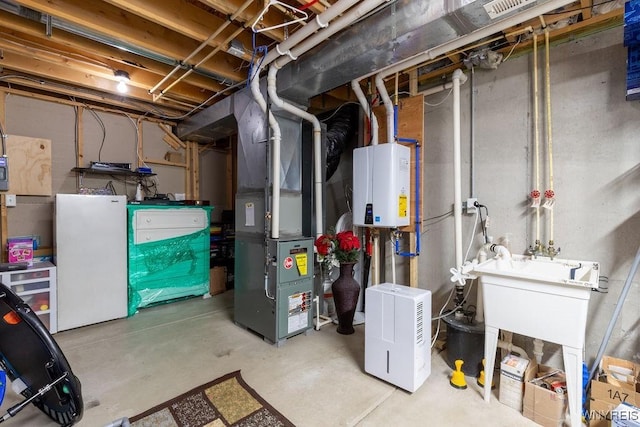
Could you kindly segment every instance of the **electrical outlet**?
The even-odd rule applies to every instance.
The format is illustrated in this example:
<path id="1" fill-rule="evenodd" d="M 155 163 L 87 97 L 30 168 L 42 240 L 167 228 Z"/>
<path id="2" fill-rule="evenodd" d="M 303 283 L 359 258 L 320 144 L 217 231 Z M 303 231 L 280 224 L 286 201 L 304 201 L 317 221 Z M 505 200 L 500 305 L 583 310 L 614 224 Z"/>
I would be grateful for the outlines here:
<path id="1" fill-rule="evenodd" d="M 463 209 L 466 214 L 474 214 L 476 211 L 475 203 L 477 202 L 477 198 L 468 198 L 465 203 L 464 201 L 463 204 Z"/>
<path id="2" fill-rule="evenodd" d="M 5 197 L 5 202 L 7 207 L 15 207 L 17 203 L 15 194 L 6 194 Z"/>

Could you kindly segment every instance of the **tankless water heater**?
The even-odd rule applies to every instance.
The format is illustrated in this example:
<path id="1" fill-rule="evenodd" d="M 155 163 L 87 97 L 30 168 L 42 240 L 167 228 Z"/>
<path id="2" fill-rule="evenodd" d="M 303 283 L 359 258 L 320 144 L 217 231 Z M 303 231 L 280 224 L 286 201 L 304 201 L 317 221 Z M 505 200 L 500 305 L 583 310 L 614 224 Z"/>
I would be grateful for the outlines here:
<path id="1" fill-rule="evenodd" d="M 410 392 L 415 392 L 429 376 L 431 371 L 430 345 L 431 337 L 431 291 L 388 283 L 366 288 L 365 357 L 365 371 L 375 376 Z"/>
<path id="2" fill-rule="evenodd" d="M 353 151 L 353 225 L 368 227 L 383 227 L 392 228 L 409 225 L 411 212 L 410 177 L 410 170 L 411 152 L 410 148 L 396 143 L 387 143 L 358 148 Z"/>

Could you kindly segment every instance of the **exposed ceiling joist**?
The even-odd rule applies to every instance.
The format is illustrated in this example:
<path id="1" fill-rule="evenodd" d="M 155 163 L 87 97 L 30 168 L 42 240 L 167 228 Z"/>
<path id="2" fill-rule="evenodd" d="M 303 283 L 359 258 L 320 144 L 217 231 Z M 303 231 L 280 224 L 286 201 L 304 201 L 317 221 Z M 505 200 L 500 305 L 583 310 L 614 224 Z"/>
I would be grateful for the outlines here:
<path id="1" fill-rule="evenodd" d="M 93 102 L 111 104 L 115 107 L 136 108 L 142 113 L 153 114 L 156 107 L 177 112 L 189 112 L 202 105 L 212 105 L 242 87 L 248 75 L 253 44 L 270 49 L 305 25 L 300 23 L 264 31 L 262 29 L 293 21 L 292 8 L 304 9 L 309 22 L 339 0 L 282 0 L 273 6 L 268 0 L 150 0 L 0 0 L 0 48 L 5 54 L 0 60 L 0 88 L 9 82 L 65 99 L 70 96 Z M 493 49 L 516 56 L 530 47 L 530 41 L 519 32 L 526 25 L 539 29 L 543 22 L 550 27 L 552 40 L 621 23 L 621 9 L 619 5 L 614 18 L 602 15 L 601 5 L 593 5 L 593 0 L 576 0 L 561 11 L 555 11 L 489 37 L 501 41 L 486 44 Z M 353 99 L 349 89 L 336 85 L 319 85 L 312 77 L 321 74 L 332 75 L 327 66 L 338 55 L 363 48 L 341 38 L 347 28 L 324 43 L 330 45 L 340 38 L 336 51 L 328 54 L 320 46 L 292 63 L 291 70 L 281 70 L 279 90 L 290 99 L 301 103 L 294 88 L 286 87 L 286 76 L 297 73 L 308 79 L 298 85 L 305 87 L 300 93 L 311 96 L 329 90 L 324 96 L 309 102 L 318 111 L 332 108 L 337 103 Z M 449 0 L 431 0 L 427 2 L 412 0 L 397 0 L 383 3 L 387 8 L 365 18 L 368 23 L 362 23 L 368 49 L 374 57 L 369 68 L 390 63 L 404 50 L 425 48 L 434 38 L 419 34 L 399 40 L 393 47 L 371 45 L 371 35 L 397 31 L 406 23 L 397 19 L 393 21 L 394 12 L 404 8 L 428 13 L 440 7 L 452 13 Z M 460 65 L 473 46 L 465 46 L 431 61 L 416 78 L 423 85 Z M 473 25 L 487 18 L 483 6 L 488 0 L 464 0 L 455 4 L 477 10 L 477 15 L 462 16 L 457 12 L 450 23 Z M 116 80 L 113 73 L 117 70 L 126 71 L 131 78 L 129 94 L 125 98 L 115 93 Z M 392 27 L 377 27 L 382 15 L 394 22 Z M 264 14 L 256 26 L 261 32 L 254 34 L 250 26 L 257 16 Z M 322 56 L 317 67 L 309 67 L 313 54 Z M 19 79 L 6 79 L 13 74 L 24 76 Z M 405 16 L 406 21 L 416 19 L 415 14 Z M 551 0 L 534 0 L 535 4 L 547 3 Z M 232 39 L 235 49 L 232 55 L 229 43 Z M 454 28 L 452 36 L 462 33 Z M 342 73 L 343 69 L 334 69 L 333 73 Z M 154 96 L 148 93 L 155 86 Z M 400 81 L 405 85 L 406 75 Z M 48 32 L 47 21 L 52 25 Z M 604 5 L 609 10 L 612 4 Z"/>
<path id="2" fill-rule="evenodd" d="M 121 40 L 121 41 L 179 60 L 186 57 L 199 46 L 199 42 L 154 22 L 129 13 L 125 14 L 121 9 L 104 2 L 87 2 L 83 0 L 17 0 L 19 4 L 63 20 L 80 28 Z M 225 54 L 223 58 L 217 58 L 202 65 L 203 69 L 235 82 L 242 81 L 246 76 L 238 71 L 241 64 L 240 59 Z M 201 53 L 194 58 L 194 62 L 198 62 L 205 54 Z"/>
<path id="3" fill-rule="evenodd" d="M 156 23 L 173 31 L 195 40 L 203 41 L 208 39 L 210 35 L 220 27 L 226 24 L 228 25 L 216 38 L 209 43 L 213 47 L 222 46 L 224 41 L 239 27 L 234 23 L 228 23 L 226 19 L 204 13 L 202 9 L 182 0 L 163 0 L 151 8 L 146 0 L 105 0 L 110 4 L 152 22 Z M 246 46 L 251 46 L 252 40 L 250 33 L 244 32 L 235 37 Z M 244 60 L 250 60 L 251 56 L 248 50 L 244 56 Z M 226 54 L 226 46 L 223 46 L 221 56 Z"/>
<path id="4" fill-rule="evenodd" d="M 59 29 L 53 32 L 52 37 L 47 37 L 43 30 L 43 24 L 24 18 L 12 15 L 7 12 L 0 10 L 0 37 L 5 37 L 17 40 L 21 39 L 34 46 L 39 45 L 43 48 L 54 51 L 67 52 L 69 57 L 86 57 L 96 62 L 104 62 L 109 61 L 123 65 L 114 68 L 135 67 L 156 74 L 158 79 L 167 74 L 173 67 L 167 64 L 144 57 L 91 40 L 83 38 Z M 213 79 L 197 74 L 192 74 L 184 81 L 203 91 L 219 91 L 225 87 Z"/>
<path id="5" fill-rule="evenodd" d="M 238 9 L 241 4 L 241 0 L 201 0 L 213 9 L 225 15 L 232 15 Z M 267 14 L 257 23 L 257 28 L 264 28 L 273 27 L 286 21 L 286 17 L 274 8 L 271 13 Z M 260 1 L 256 1 L 255 4 L 246 9 L 238 18 L 241 21 L 247 23 L 249 27 L 254 19 L 259 16 L 267 2 Z M 269 30 L 262 33 L 278 43 L 285 39 L 285 30 L 281 28 Z"/>

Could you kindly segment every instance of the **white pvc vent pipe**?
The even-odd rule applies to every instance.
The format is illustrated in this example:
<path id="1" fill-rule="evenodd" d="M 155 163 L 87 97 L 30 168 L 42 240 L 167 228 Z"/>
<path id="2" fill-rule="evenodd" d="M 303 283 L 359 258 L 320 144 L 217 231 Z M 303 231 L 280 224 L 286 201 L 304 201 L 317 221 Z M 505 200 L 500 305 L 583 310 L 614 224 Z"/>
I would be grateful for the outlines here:
<path id="1" fill-rule="evenodd" d="M 387 117 L 387 137 L 392 143 L 395 133 L 393 115 L 393 107 L 389 108 L 390 101 L 384 83 L 384 77 L 400 72 L 435 58 L 450 51 L 455 50 L 531 19 L 532 19 L 573 2 L 569 0 L 551 0 L 545 3 L 534 6 L 526 10 L 460 37 L 425 51 L 412 57 L 373 73 L 360 77 L 362 79 L 375 74 L 376 85 L 385 103 Z M 456 269 L 460 270 L 463 262 L 461 232 L 461 218 L 462 214 L 461 203 L 460 158 L 460 136 L 459 121 L 460 113 L 459 104 L 460 98 L 459 89 L 461 70 L 453 83 L 454 105 L 454 205 Z"/>
<path id="2" fill-rule="evenodd" d="M 378 127 L 379 129 L 377 118 L 372 112 L 369 103 L 368 103 L 357 78 L 351 82 L 351 86 L 365 114 L 370 120 L 371 145 L 378 145 Z"/>
<path id="3" fill-rule="evenodd" d="M 389 96 L 384 83 L 383 77 L 383 73 L 380 73 L 375 76 L 375 84 L 382 99 L 385 107 L 385 111 L 387 134 L 387 143 L 395 143 L 395 132 L 394 113 L 393 104 Z"/>
<path id="4" fill-rule="evenodd" d="M 462 233 L 462 209 L 461 170 L 461 148 L 460 125 L 460 81 L 463 74 L 460 69 L 456 69 L 452 75 L 453 91 L 453 147 L 454 157 L 453 161 L 454 165 L 454 229 L 456 270 L 461 271 L 463 262 Z"/>
<path id="5" fill-rule="evenodd" d="M 321 236 L 324 231 L 322 217 L 323 210 L 322 197 L 322 176 L 321 147 L 321 128 L 320 121 L 313 115 L 299 108 L 287 103 L 278 96 L 277 89 L 276 80 L 278 69 L 274 64 L 269 68 L 267 82 L 267 88 L 270 99 L 276 106 L 301 118 L 310 122 L 313 126 L 313 148 L 314 170 L 314 200 L 316 223 L 316 237 Z"/>
<path id="6" fill-rule="evenodd" d="M 274 50 L 268 53 L 261 65 L 250 78 L 252 94 L 264 113 L 267 114 L 266 102 L 259 89 L 259 76 L 266 66 L 275 60 L 281 58 L 275 66 L 280 68 L 342 29 L 346 27 L 365 14 L 387 0 L 366 0 L 340 18 L 332 25 L 328 27 L 329 22 L 360 1 L 357 0 L 342 0 L 330 7 L 313 21 L 295 33 L 288 39 L 276 46 Z M 273 131 L 272 152 L 272 178 L 273 182 L 271 230 L 271 237 L 275 239 L 279 238 L 280 170 L 280 153 L 281 133 L 279 125 L 273 115 L 269 112 L 269 125 Z M 326 28 L 310 37 L 308 37 L 320 28 Z M 321 193 L 316 195 L 316 199 L 321 198 Z M 316 221 L 321 220 L 321 215 L 316 217 Z"/>

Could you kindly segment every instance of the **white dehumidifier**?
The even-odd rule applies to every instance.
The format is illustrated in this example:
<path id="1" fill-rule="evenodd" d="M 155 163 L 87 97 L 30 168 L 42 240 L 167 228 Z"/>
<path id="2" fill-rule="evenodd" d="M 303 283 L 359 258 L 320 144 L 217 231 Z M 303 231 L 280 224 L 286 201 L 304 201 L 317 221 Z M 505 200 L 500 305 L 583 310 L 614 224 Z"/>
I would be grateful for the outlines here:
<path id="1" fill-rule="evenodd" d="M 388 283 L 366 288 L 365 357 L 365 368 L 366 372 L 410 392 L 414 392 L 421 386 L 431 373 L 430 343 L 431 339 L 431 291 Z"/>

